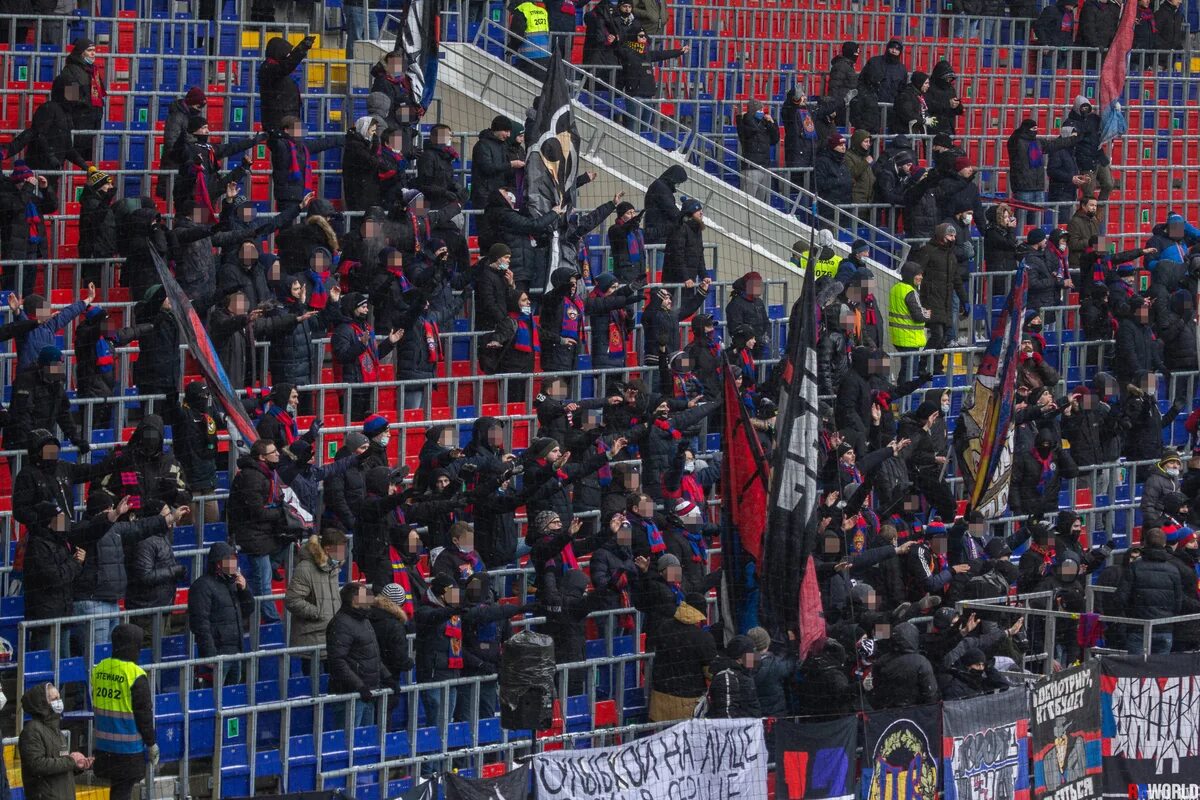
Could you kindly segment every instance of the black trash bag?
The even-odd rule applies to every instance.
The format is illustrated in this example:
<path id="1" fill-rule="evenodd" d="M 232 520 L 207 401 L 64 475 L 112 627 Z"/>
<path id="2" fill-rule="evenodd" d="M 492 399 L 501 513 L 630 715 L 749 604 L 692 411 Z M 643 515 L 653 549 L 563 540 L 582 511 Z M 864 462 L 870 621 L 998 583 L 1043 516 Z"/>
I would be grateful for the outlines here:
<path id="1" fill-rule="evenodd" d="M 502 727 L 511 730 L 542 730 L 552 726 L 555 669 L 554 644 L 550 636 L 525 629 L 511 637 L 504 645 L 500 670 L 499 697 Z"/>

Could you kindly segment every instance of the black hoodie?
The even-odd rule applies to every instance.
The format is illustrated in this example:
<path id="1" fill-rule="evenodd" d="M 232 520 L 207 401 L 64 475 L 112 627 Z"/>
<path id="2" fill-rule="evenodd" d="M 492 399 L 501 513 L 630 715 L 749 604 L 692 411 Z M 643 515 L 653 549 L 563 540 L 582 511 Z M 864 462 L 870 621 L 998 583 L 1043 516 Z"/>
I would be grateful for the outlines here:
<path id="1" fill-rule="evenodd" d="M 667 168 L 660 177 L 651 182 L 645 195 L 645 238 L 647 244 L 663 244 L 677 223 L 680 210 L 675 198 L 679 185 L 687 181 L 687 173 L 683 166 L 676 164 Z"/>
<path id="2" fill-rule="evenodd" d="M 874 687 L 871 694 L 872 705 L 876 708 L 893 708 L 934 703 L 941 699 L 933 667 L 929 661 L 919 650 L 919 634 L 913 623 L 905 622 L 892 628 L 886 652 L 879 660 L 873 671 Z"/>

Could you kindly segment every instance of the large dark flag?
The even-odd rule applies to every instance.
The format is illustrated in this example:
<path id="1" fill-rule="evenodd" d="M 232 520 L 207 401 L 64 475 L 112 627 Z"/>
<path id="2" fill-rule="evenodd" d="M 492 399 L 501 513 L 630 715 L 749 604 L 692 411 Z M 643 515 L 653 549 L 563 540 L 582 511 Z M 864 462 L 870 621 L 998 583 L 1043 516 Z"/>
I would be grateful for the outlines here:
<path id="1" fill-rule="evenodd" d="M 464 778 L 454 773 L 447 773 L 444 778 L 445 800 L 525 800 L 529 792 L 531 770 L 527 764 L 496 777 L 477 779 Z"/>
<path id="2" fill-rule="evenodd" d="M 398 796 L 389 800 L 436 800 L 437 796 L 437 783 L 436 779 L 431 779 L 413 786 L 409 789 Z"/>
<path id="3" fill-rule="evenodd" d="M 401 25 L 392 51 L 405 54 L 405 74 L 411 82 L 413 94 L 423 109 L 428 109 L 434 98 L 439 58 L 440 40 L 440 16 L 437 0 L 407 0 L 401 15 Z"/>
<path id="4" fill-rule="evenodd" d="M 940 706 L 936 704 L 868 713 L 865 728 L 865 743 L 861 765 L 862 777 L 860 792 L 861 800 L 937 800 L 939 790 L 942 743 Z"/>
<path id="5" fill-rule="evenodd" d="M 1107 656 L 1101 660 L 1103 759 L 1104 796 L 1151 798 L 1194 798 L 1200 796 L 1200 664 L 1194 652 L 1147 656 Z"/>
<path id="6" fill-rule="evenodd" d="M 1028 285 L 1028 270 L 1023 260 L 1018 266 L 1010 293 L 994 327 L 989 345 L 983 355 L 976 375 L 972 392 L 963 406 L 955 433 L 955 442 L 959 465 L 962 469 L 970 507 L 989 518 L 1002 516 L 1007 504 L 1013 457 L 1013 396 L 1019 368 L 1020 346 Z"/>
<path id="7" fill-rule="evenodd" d="M 1003 798 L 1007 800 L 1030 800 L 1029 761 L 1029 720 L 1026 688 L 1020 686 L 1001 692 L 966 699 L 945 702 L 943 706 L 943 800 L 977 800 L 981 798 Z"/>
<path id="8" fill-rule="evenodd" d="M 554 50 L 540 95 L 534 102 L 535 113 L 529 120 L 525 133 L 527 148 L 525 172 L 526 203 L 535 217 L 542 216 L 556 207 L 564 207 L 564 218 L 577 207 L 576 181 L 579 174 L 579 136 L 571 103 L 571 97 L 566 77 L 566 69 L 559 53 Z M 562 246 L 560 232 L 557 228 L 553 234 L 548 275 L 560 266 L 574 266 L 578 258 L 569 247 Z"/>
<path id="9" fill-rule="evenodd" d="M 1101 69 L 1098 111 L 1101 115 L 1101 143 L 1107 142 L 1128 132 L 1128 124 L 1121 106 L 1120 101 L 1125 91 L 1129 58 L 1139 11 L 1139 4 L 1135 2 L 1125 2 L 1115 37 L 1105 54 Z"/>
<path id="10" fill-rule="evenodd" d="M 777 719 L 774 724 L 776 763 L 776 797 L 782 800 L 852 800 L 856 795 L 858 779 L 856 768 L 858 737 L 858 717 L 851 715 L 828 721 Z"/>
<path id="11" fill-rule="evenodd" d="M 819 428 L 816 344 L 817 318 L 813 268 L 805 272 L 800 296 L 791 313 L 788 332 L 788 352 L 780 382 L 776 444 L 772 468 L 767 527 L 763 537 L 762 557 L 758 565 L 761 622 L 778 640 L 786 639 L 786 631 L 797 631 L 802 642 L 805 631 L 801 628 L 800 589 L 802 576 L 806 573 L 805 560 L 810 557 L 811 547 L 806 544 L 806 531 L 818 504 Z M 819 606 L 805 610 L 809 618 L 822 612 Z"/>
<path id="12" fill-rule="evenodd" d="M 725 364 L 723 370 L 725 393 L 725 436 L 723 440 L 725 451 L 723 465 L 726 471 L 726 479 L 722 485 L 728 487 L 731 518 L 744 550 L 757 561 L 761 558 L 762 538 L 766 517 L 769 469 L 761 441 L 752 426 L 749 410 L 739 397 L 731 365 Z"/>
<path id="13" fill-rule="evenodd" d="M 1086 665 L 1056 673 L 1035 685 L 1030 694 L 1030 722 L 1032 745 L 1032 795 L 1037 800 L 1094 800 L 1101 796 L 1101 758 L 1100 675 L 1098 663 L 1092 661 Z"/>
<path id="14" fill-rule="evenodd" d="M 210 390 L 218 400 L 225 413 L 230 435 L 239 437 L 243 445 L 248 447 L 258 438 L 256 430 L 225 372 L 206 329 L 194 309 L 190 299 L 182 289 L 169 268 L 158 253 L 151 248 L 151 252 L 158 275 L 192 356 L 197 362 L 208 383 Z"/>

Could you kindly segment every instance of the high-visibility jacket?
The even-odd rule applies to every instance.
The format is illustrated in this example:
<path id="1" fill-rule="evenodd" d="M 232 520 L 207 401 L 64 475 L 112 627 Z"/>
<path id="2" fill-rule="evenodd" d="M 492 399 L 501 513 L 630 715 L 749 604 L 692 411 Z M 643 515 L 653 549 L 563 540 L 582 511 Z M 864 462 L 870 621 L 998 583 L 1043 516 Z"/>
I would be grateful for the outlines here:
<path id="1" fill-rule="evenodd" d="M 528 0 L 515 7 L 515 12 L 521 14 L 525 20 L 524 40 L 518 48 L 518 54 L 530 59 L 545 59 L 549 57 L 551 39 L 548 13 L 544 6 Z"/>
<path id="2" fill-rule="evenodd" d="M 132 687 L 135 681 L 146 676 L 146 672 L 135 663 L 109 657 L 92 668 L 92 700 L 95 722 L 95 749 L 110 753 L 127 755 L 143 753 L 144 743 L 138 730 L 134 715 Z"/>
<path id="3" fill-rule="evenodd" d="M 916 348 L 924 347 L 927 342 L 927 333 L 924 323 L 914 321 L 906 302 L 909 294 L 917 291 L 912 285 L 898 281 L 891 289 L 889 295 L 888 325 L 892 344 L 897 347 Z"/>
<path id="4" fill-rule="evenodd" d="M 836 276 L 838 265 L 843 258 L 835 253 L 827 259 L 813 259 L 812 254 L 805 254 L 801 256 L 801 268 L 807 270 L 809 262 L 815 263 L 815 268 L 814 281 L 823 277 L 833 278 Z"/>

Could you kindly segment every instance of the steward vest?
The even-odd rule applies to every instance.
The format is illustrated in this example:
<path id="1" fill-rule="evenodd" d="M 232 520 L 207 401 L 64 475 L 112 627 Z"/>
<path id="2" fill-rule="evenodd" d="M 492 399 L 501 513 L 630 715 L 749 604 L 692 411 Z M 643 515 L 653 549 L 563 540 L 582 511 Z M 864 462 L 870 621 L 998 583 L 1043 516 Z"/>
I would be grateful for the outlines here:
<path id="1" fill-rule="evenodd" d="M 525 30 L 524 39 L 518 49 L 518 53 L 527 58 L 535 60 L 547 59 L 549 55 L 550 43 L 550 29 L 548 13 L 544 7 L 533 2 L 526 1 L 514 8 L 516 12 L 521 14 L 525 19 Z"/>
<path id="2" fill-rule="evenodd" d="M 95 666 L 92 673 L 92 701 L 95 723 L 95 748 L 109 753 L 131 755 L 144 752 L 144 745 L 134 718 L 132 687 L 135 681 L 147 674 L 138 664 L 109 657 Z"/>
<path id="3" fill-rule="evenodd" d="M 906 302 L 907 296 L 917 290 L 909 284 L 898 281 L 890 290 L 889 297 L 888 323 L 892 344 L 897 347 L 922 348 L 927 344 L 927 333 L 923 323 L 914 322 Z"/>

